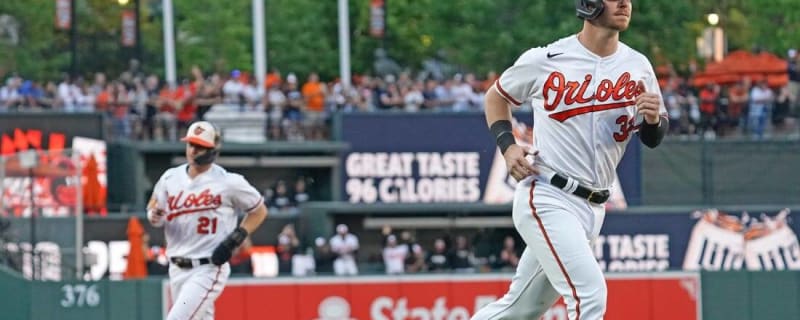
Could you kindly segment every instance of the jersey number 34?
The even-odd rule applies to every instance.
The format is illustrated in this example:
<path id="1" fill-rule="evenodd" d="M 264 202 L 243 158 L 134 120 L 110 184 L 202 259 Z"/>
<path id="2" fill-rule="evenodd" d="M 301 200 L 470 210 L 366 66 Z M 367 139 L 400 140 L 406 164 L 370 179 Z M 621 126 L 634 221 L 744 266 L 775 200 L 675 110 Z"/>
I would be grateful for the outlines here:
<path id="1" fill-rule="evenodd" d="M 200 234 L 215 234 L 217 229 L 217 218 L 210 218 L 202 216 L 198 218 L 197 233 Z"/>

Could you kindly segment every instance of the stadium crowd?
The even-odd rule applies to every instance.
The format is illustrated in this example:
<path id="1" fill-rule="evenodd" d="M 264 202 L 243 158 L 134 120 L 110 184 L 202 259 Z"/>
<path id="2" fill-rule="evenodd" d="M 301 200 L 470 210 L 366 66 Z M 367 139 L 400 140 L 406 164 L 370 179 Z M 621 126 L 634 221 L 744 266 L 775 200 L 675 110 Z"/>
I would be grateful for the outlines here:
<path id="1" fill-rule="evenodd" d="M 135 59 L 128 69 L 115 78 L 101 72 L 95 73 L 92 80 L 64 76 L 58 81 L 38 81 L 11 74 L 0 89 L 0 112 L 48 111 L 83 112 L 100 112 L 106 114 L 111 139 L 127 139 L 147 141 L 174 141 L 191 122 L 205 118 L 206 113 L 213 108 L 224 106 L 242 111 L 261 111 L 265 113 L 265 138 L 271 140 L 321 140 L 329 138 L 328 126 L 331 113 L 339 111 L 347 112 L 400 111 L 408 112 L 441 111 L 461 112 L 481 110 L 483 94 L 499 76 L 494 71 L 482 76 L 471 73 L 456 73 L 443 77 L 418 77 L 408 71 L 379 77 L 354 76 L 352 88 L 346 90 L 338 80 L 325 82 L 315 73 L 309 74 L 305 80 L 292 73 L 284 74 L 274 68 L 264 80 L 264 90 L 259 90 L 249 74 L 235 69 L 227 74 L 203 72 L 199 67 L 192 67 L 190 76 L 182 79 L 176 85 L 168 85 L 155 75 L 143 73 Z M 711 84 L 699 89 L 691 85 L 691 74 L 683 76 L 672 74 L 663 83 L 662 91 L 671 121 L 671 133 L 683 137 L 706 137 L 751 136 L 758 139 L 767 136 L 797 136 L 798 94 L 800 90 L 800 57 L 794 49 L 787 54 L 789 84 L 779 88 L 770 88 L 763 82 L 742 81 L 723 86 Z"/>

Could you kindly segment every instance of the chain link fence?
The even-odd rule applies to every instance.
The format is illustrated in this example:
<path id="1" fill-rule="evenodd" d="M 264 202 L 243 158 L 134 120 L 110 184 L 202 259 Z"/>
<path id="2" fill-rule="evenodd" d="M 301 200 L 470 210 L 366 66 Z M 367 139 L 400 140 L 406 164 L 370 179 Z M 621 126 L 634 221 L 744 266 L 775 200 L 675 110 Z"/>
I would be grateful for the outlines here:
<path id="1" fill-rule="evenodd" d="M 667 141 L 656 149 L 642 149 L 642 173 L 643 205 L 790 205 L 800 203 L 800 141 Z"/>

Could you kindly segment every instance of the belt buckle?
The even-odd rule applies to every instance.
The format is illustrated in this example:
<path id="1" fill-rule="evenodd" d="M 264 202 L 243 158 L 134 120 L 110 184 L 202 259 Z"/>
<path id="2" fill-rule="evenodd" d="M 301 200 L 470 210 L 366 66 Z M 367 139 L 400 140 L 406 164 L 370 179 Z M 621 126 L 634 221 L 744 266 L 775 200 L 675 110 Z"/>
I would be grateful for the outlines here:
<path id="1" fill-rule="evenodd" d="M 588 196 L 587 197 L 587 201 L 592 202 L 592 198 L 595 194 L 596 192 L 597 194 L 597 191 L 591 190 L 590 191 L 590 192 Z"/>

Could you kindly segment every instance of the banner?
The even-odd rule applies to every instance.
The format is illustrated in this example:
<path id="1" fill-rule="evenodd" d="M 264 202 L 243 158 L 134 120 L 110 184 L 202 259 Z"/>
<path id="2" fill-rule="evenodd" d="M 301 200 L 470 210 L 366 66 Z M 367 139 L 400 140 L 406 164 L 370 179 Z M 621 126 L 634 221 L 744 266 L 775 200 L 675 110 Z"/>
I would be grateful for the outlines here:
<path id="1" fill-rule="evenodd" d="M 788 208 L 779 212 L 751 214 L 745 213 L 727 213 L 714 209 L 709 209 L 685 214 L 615 214 L 607 215 L 600 236 L 594 244 L 595 255 L 604 271 L 611 272 L 682 270 L 800 270 L 800 247 L 797 236 L 800 226 L 797 214 L 790 214 Z"/>
<path id="2" fill-rule="evenodd" d="M 343 175 L 342 198 L 352 203 L 431 203 L 435 202 L 504 203 L 511 201 L 516 183 L 507 171 L 504 159 L 487 131 L 484 115 L 480 113 L 422 113 L 418 114 L 347 114 L 342 115 L 342 139 L 350 144 L 351 148 L 343 156 Z M 629 203 L 638 205 L 640 197 L 640 170 L 639 143 L 629 143 L 628 149 L 618 169 L 619 182 L 612 190 L 612 198 L 608 203 L 609 209 L 623 208 Z M 514 119 L 514 133 L 519 143 L 525 146 L 532 145 L 531 113 L 520 112 Z"/>
<path id="3" fill-rule="evenodd" d="M 132 10 L 123 10 L 121 14 L 121 44 L 126 47 L 133 47 L 136 43 L 136 13 Z"/>
<path id="4" fill-rule="evenodd" d="M 246 279 L 230 279 L 216 304 L 215 315 L 221 319 L 343 320 L 444 319 L 455 320 L 467 320 L 479 309 L 501 297 L 507 291 L 511 276 L 507 274 L 454 276 L 442 275 L 429 276 L 332 278 L 291 278 L 268 280 Z M 608 306 L 605 319 L 671 320 L 676 319 L 688 320 L 699 319 L 700 305 L 699 296 L 699 276 L 695 273 L 661 273 L 653 274 L 608 275 Z M 542 320 L 568 320 L 566 307 L 560 299 L 543 315 Z M 168 285 L 164 284 L 164 295 L 168 296 Z M 171 302 L 168 298 L 164 310 L 168 310 Z"/>
<path id="5" fill-rule="evenodd" d="M 82 195 L 85 212 L 104 213 L 107 187 L 106 168 L 106 144 L 103 140 L 103 129 L 102 116 L 95 114 L 15 114 L 0 118 L 0 155 L 2 159 L 0 194 L 0 215 L 29 216 L 32 206 L 44 216 L 65 216 L 74 214 L 78 194 Z M 26 164 L 26 154 L 32 155 L 33 168 L 29 168 Z M 76 192 L 77 185 L 83 187 L 82 193 Z M 73 157 L 73 153 L 77 153 L 79 157 Z"/>
<path id="6" fill-rule="evenodd" d="M 371 0 L 370 5 L 370 36 L 377 38 L 383 38 L 385 33 L 386 21 L 386 13 L 385 0 Z"/>
<path id="7" fill-rule="evenodd" d="M 55 17 L 56 25 L 56 29 L 63 30 L 69 30 L 72 26 L 72 0 L 56 0 L 56 19 Z"/>

